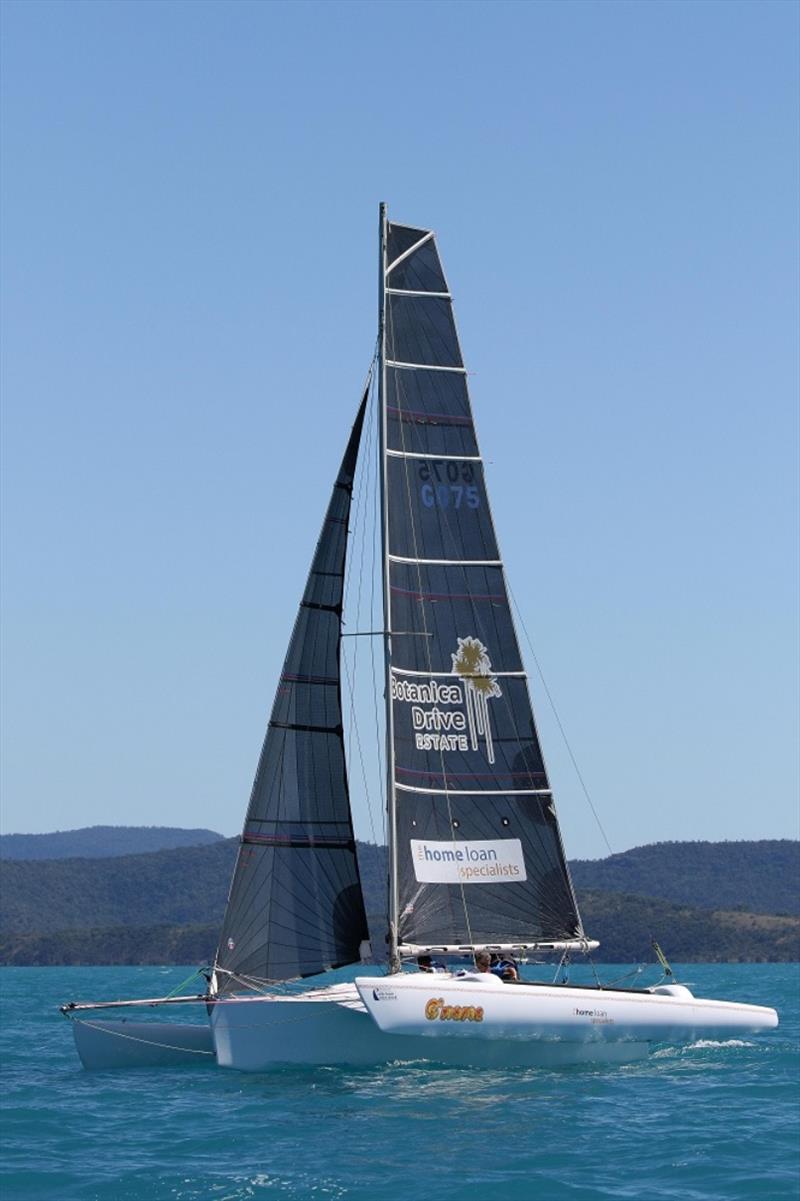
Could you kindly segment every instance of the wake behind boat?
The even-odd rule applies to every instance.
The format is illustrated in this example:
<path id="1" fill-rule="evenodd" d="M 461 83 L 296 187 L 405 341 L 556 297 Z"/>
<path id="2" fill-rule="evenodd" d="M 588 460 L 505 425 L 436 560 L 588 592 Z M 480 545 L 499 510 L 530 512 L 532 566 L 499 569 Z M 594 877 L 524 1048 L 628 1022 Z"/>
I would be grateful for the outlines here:
<path id="1" fill-rule="evenodd" d="M 761 1031 L 778 1025 L 773 1009 L 696 998 L 669 978 L 648 990 L 502 980 L 489 971 L 449 969 L 433 974 L 416 971 L 417 959 L 433 954 L 449 965 L 488 951 L 498 956 L 588 955 L 599 946 L 584 929 L 562 845 L 555 804 L 538 737 L 489 502 L 450 293 L 432 231 L 390 223 L 381 205 L 378 351 L 331 495 L 282 671 L 252 791 L 208 992 L 194 1000 L 207 1006 L 215 1056 L 221 1066 L 253 1071 L 281 1063 L 377 1063 L 418 1058 L 468 1065 L 623 1061 L 646 1053 L 653 1044 Z M 299 992 L 281 985 L 357 963 L 371 953 L 349 801 L 342 696 L 343 604 L 352 492 L 367 407 L 372 400 L 377 408 L 384 624 L 386 799 L 389 851 L 388 974 L 360 977 L 352 984 Z M 110 1066 L 108 1045 L 127 1036 L 119 1022 L 109 1023 L 104 1044 L 101 1018 L 72 1007 L 78 1049 L 86 1066 Z M 161 1031 L 141 1058 L 208 1052 L 188 1026 L 184 1034 Z"/>

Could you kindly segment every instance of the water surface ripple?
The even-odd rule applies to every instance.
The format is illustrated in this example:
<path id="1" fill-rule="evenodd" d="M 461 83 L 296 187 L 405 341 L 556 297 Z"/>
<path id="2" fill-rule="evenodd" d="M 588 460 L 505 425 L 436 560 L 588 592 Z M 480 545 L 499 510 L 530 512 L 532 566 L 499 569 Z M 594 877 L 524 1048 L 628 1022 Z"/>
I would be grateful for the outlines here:
<path id="1" fill-rule="evenodd" d="M 68 1024 L 56 1010 L 64 999 L 164 995 L 188 973 L 179 968 L 7 968 L 2 971 L 3 1170 L 2 1201 L 244 1201 L 249 1198 L 406 1201 L 411 1194 L 446 1199 L 506 1196 L 543 1201 L 725 1201 L 798 1199 L 800 978 L 798 965 L 690 965 L 678 974 L 700 994 L 777 1006 L 783 1022 L 778 1030 L 761 1037 L 659 1049 L 646 1060 L 625 1067 L 468 1071 L 399 1063 L 378 1069 L 293 1069 L 250 1077 L 209 1067 L 88 1073 L 80 1068 Z"/>

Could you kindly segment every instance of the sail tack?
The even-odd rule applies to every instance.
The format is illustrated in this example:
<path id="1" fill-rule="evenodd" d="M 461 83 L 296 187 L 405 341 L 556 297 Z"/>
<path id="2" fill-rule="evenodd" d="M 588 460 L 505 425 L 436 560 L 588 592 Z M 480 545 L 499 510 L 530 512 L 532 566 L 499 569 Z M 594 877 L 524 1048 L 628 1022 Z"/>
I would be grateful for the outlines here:
<path id="1" fill-rule="evenodd" d="M 359 944 L 368 937 L 350 810 L 344 751 L 340 672 L 340 639 L 347 533 L 353 480 L 366 403 L 366 395 L 354 424 L 321 531 L 278 686 L 250 800 L 216 958 L 218 992 L 239 988 L 241 979 L 280 981 L 310 975 L 359 960 Z"/>
<path id="2" fill-rule="evenodd" d="M 449 290 L 432 233 L 391 224 L 386 231 L 384 314 L 384 396 L 387 582 L 390 629 L 404 633 L 392 638 L 388 682 L 391 698 L 391 740 L 397 940 L 401 946 L 540 942 L 581 938 L 583 932 L 564 857 L 553 800 L 537 734 L 493 524 Z"/>

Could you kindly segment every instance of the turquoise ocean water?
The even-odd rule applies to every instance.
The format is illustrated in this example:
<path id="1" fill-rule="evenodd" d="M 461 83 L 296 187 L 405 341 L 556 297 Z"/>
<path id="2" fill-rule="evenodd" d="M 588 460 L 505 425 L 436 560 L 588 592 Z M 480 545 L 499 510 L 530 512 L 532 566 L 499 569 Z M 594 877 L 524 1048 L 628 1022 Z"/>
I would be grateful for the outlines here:
<path id="1" fill-rule="evenodd" d="M 190 970 L 175 968 L 2 968 L 2 1201 L 243 1201 L 250 1198 L 404 1201 L 408 1196 L 443 1199 L 512 1197 L 542 1201 L 606 1201 L 612 1199 L 695 1201 L 797 1198 L 800 1133 L 800 967 L 784 965 L 689 965 L 677 972 L 698 994 L 776 1005 L 783 1022 L 778 1030 L 762 1037 L 657 1050 L 645 1061 L 622 1067 L 477 1072 L 403 1064 L 376 1069 L 292 1069 L 250 1077 L 209 1067 L 88 1073 L 80 1067 L 69 1026 L 56 1009 L 63 1000 L 164 995 Z M 607 980 L 621 974 L 616 965 L 603 970 Z"/>

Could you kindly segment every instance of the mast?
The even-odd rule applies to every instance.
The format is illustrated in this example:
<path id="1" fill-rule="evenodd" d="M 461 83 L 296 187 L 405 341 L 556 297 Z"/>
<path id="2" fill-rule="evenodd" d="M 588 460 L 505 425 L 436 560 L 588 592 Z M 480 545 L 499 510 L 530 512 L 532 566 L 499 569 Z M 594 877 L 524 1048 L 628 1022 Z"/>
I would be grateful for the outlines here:
<path id="1" fill-rule="evenodd" d="M 386 286 L 387 206 L 383 201 L 379 207 L 379 350 L 378 376 L 381 528 L 385 683 L 386 728 L 387 813 L 389 869 L 388 889 L 389 953 L 390 971 L 400 971 L 400 959 L 398 953 L 398 890 L 396 816 L 396 802 L 394 786 L 394 753 L 393 710 L 391 692 L 391 614 L 386 467 L 387 459 L 385 342 Z"/>

